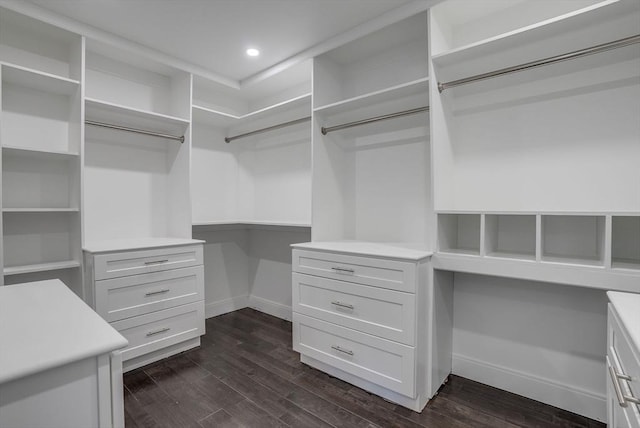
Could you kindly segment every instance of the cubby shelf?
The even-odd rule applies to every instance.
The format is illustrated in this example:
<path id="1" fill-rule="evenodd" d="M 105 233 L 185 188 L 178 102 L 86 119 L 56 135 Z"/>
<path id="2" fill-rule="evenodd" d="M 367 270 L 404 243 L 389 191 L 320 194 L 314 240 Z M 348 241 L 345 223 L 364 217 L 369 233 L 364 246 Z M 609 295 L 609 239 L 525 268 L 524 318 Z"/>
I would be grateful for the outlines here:
<path id="1" fill-rule="evenodd" d="M 27 87 L 36 90 L 62 95 L 73 95 L 79 88 L 80 82 L 76 80 L 12 64 L 4 63 L 0 63 L 2 66 L 2 81 L 17 86 Z"/>
<path id="2" fill-rule="evenodd" d="M 59 212 L 79 212 L 79 208 L 48 208 L 44 207 L 40 208 L 41 207 L 35 208 L 18 208 L 2 207 L 2 211 L 6 213 L 36 213 Z"/>
<path id="3" fill-rule="evenodd" d="M 85 98 L 86 114 L 86 119 L 108 123 L 128 127 L 137 128 L 149 131 L 179 136 L 184 134 L 190 123 L 189 120 L 177 117 L 129 107 L 105 101 L 89 98 Z"/>
<path id="4" fill-rule="evenodd" d="M 640 215 L 634 214 L 555 213 L 507 212 L 502 213 L 456 212 L 438 212 L 438 250 L 434 257 L 434 266 L 438 269 L 532 280 L 622 291 L 639 291 L 640 277 Z M 607 234 L 608 222 L 611 222 L 611 233 Z M 611 249 L 610 261 L 607 256 L 609 245 Z"/>
<path id="5" fill-rule="evenodd" d="M 38 148 L 23 147 L 4 145 L 2 147 L 3 152 L 11 156 L 21 156 L 38 158 L 45 159 L 50 159 L 54 158 L 65 159 L 71 157 L 77 157 L 79 153 L 67 152 L 69 151 L 50 150 Z"/>
<path id="6" fill-rule="evenodd" d="M 5 276 L 16 275 L 28 273 L 44 272 L 65 269 L 80 268 L 80 262 L 73 260 L 64 261 L 47 263 L 36 264 L 17 266 L 5 266 L 3 272 Z"/>
<path id="7" fill-rule="evenodd" d="M 227 128 L 244 124 L 273 115 L 290 110 L 310 106 L 311 100 L 311 94 L 307 93 L 276 104 L 241 115 L 236 115 L 220 111 L 196 104 L 192 105 L 193 113 L 193 120 L 202 123 L 207 124 L 214 127 Z"/>

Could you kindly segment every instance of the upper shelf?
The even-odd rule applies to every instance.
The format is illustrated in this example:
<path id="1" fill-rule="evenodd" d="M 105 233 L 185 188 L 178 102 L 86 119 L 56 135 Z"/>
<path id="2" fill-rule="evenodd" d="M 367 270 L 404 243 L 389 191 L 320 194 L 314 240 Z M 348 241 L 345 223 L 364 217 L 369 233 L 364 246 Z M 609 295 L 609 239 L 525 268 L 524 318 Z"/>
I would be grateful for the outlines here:
<path id="1" fill-rule="evenodd" d="M 236 115 L 216 110 L 203 106 L 195 104 L 192 107 L 194 121 L 207 124 L 211 126 L 222 128 L 228 128 L 238 126 L 284 112 L 296 109 L 304 109 L 306 106 L 310 112 L 311 98 L 311 94 L 307 93 L 272 105 L 243 115 Z"/>
<path id="2" fill-rule="evenodd" d="M 439 68 L 438 81 L 457 79 L 502 68 L 538 60 L 587 48 L 638 34 L 638 22 L 640 18 L 640 3 L 632 0 L 608 0 L 522 27 L 434 54 L 432 58 L 434 63 Z M 632 49 L 624 48 L 617 50 L 615 61 L 638 57 Z M 606 63 L 611 62 L 607 57 Z"/>
<path id="3" fill-rule="evenodd" d="M 124 106 L 95 99 L 85 98 L 86 114 L 86 119 L 88 120 L 101 122 L 128 127 L 141 129 L 153 132 L 172 135 L 180 136 L 184 134 L 189 125 L 189 121 L 185 119 Z"/>
<path id="4" fill-rule="evenodd" d="M 2 63 L 2 81 L 8 83 L 18 86 L 25 87 L 45 92 L 61 95 L 72 95 L 78 90 L 80 82 L 76 80 L 12 64 Z"/>

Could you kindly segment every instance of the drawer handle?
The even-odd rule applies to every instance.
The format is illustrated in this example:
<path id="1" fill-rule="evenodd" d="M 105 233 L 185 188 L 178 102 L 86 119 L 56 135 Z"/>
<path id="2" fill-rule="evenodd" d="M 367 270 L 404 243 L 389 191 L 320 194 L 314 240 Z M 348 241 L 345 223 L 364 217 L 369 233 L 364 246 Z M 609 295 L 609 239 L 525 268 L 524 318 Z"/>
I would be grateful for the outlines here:
<path id="1" fill-rule="evenodd" d="M 148 261 L 143 264 L 148 265 L 152 265 L 165 263 L 169 261 L 168 259 L 162 259 L 164 260 Z"/>
<path id="2" fill-rule="evenodd" d="M 354 269 L 339 267 L 332 267 L 331 269 L 335 271 L 337 273 L 343 273 L 354 274 Z"/>
<path id="3" fill-rule="evenodd" d="M 614 367 L 610 364 L 608 364 L 609 373 L 612 380 L 614 389 L 618 403 L 622 407 L 627 407 L 627 403 L 632 403 L 640 405 L 640 399 L 630 395 L 625 395 L 622 390 L 619 379 L 630 381 L 631 377 L 628 375 L 622 373 L 618 373 Z"/>
<path id="4" fill-rule="evenodd" d="M 160 289 L 162 290 L 153 291 L 145 293 L 145 297 L 147 297 L 162 294 L 166 293 L 170 291 L 170 289 Z"/>
<path id="5" fill-rule="evenodd" d="M 353 351 L 342 348 L 341 347 L 336 345 L 332 345 L 331 348 L 339 352 L 352 356 L 354 355 L 354 353 Z"/>
<path id="6" fill-rule="evenodd" d="M 164 333 L 170 330 L 169 326 L 161 329 L 149 332 L 145 335 L 148 337 L 163 333 Z"/>
<path id="7" fill-rule="evenodd" d="M 350 304 L 343 303 L 339 301 L 332 301 L 331 304 L 337 306 L 353 310 L 354 308 L 354 306 Z"/>

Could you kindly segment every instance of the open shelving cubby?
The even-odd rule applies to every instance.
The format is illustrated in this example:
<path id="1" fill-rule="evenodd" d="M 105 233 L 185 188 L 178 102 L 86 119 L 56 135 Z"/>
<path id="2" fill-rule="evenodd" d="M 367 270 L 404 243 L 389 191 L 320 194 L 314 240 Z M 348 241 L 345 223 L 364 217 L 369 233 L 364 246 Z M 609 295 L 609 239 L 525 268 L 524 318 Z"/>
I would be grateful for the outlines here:
<path id="1" fill-rule="evenodd" d="M 481 225 L 481 215 L 472 213 L 438 213 L 438 251 L 450 253 L 469 255 L 480 255 Z"/>
<path id="2" fill-rule="evenodd" d="M 252 132 L 309 117 L 311 113 L 311 62 L 307 61 L 274 76 L 243 84 L 240 88 L 233 88 L 194 75 L 192 184 L 193 190 L 193 224 L 218 228 L 224 225 L 246 226 L 257 225 L 310 225 L 311 170 L 311 147 L 308 121 L 243 137 L 226 142 L 225 138 Z"/>
<path id="3" fill-rule="evenodd" d="M 535 260 L 536 256 L 536 216 L 523 214 L 485 214 L 485 254 L 490 257 L 498 257 L 528 260 Z"/>
<path id="4" fill-rule="evenodd" d="M 542 215 L 542 261 L 572 264 L 580 264 L 596 266 L 604 266 L 605 228 L 605 216 L 589 215 Z"/>
<path id="5" fill-rule="evenodd" d="M 632 269 L 636 270 L 640 269 L 640 215 L 614 215 L 612 218 L 612 241 L 611 245 L 612 268 L 617 269 Z"/>

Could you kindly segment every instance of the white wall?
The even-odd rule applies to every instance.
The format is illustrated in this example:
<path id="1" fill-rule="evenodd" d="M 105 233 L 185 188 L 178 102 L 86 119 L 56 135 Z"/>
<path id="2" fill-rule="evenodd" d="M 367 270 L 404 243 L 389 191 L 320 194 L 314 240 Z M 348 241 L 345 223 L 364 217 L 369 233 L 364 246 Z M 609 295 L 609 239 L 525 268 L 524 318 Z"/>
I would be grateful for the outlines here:
<path id="1" fill-rule="evenodd" d="M 204 251 L 205 281 L 205 303 L 206 317 L 211 317 L 249 306 L 269 314 L 285 319 L 291 320 L 291 244 L 310 241 L 310 230 L 306 228 L 284 228 L 248 229 L 238 226 L 232 229 L 209 231 L 194 229 L 193 238 L 205 240 Z"/>
<path id="2" fill-rule="evenodd" d="M 605 418 L 605 391 L 606 381 L 604 359 L 606 352 L 606 291 L 537 282 L 460 273 L 455 273 L 454 290 L 453 373 L 600 420 Z"/>

